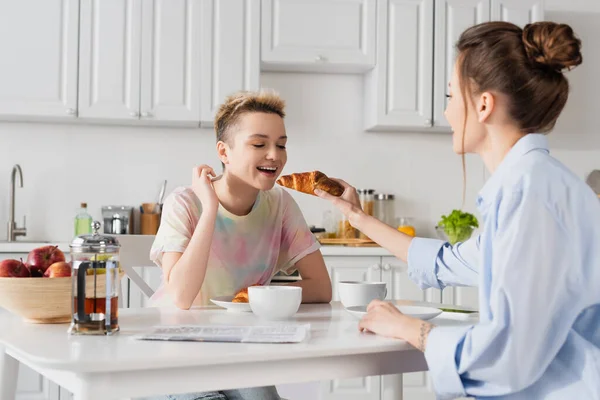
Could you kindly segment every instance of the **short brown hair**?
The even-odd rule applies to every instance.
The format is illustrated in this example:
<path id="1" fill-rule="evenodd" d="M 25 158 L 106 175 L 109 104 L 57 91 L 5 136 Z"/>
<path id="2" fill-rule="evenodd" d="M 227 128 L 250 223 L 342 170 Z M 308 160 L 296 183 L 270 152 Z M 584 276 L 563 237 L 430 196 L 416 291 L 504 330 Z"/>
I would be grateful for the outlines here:
<path id="1" fill-rule="evenodd" d="M 261 90 L 257 92 L 243 91 L 238 92 L 226 98 L 224 102 L 219 108 L 216 114 L 214 123 L 217 141 L 222 141 L 226 142 L 230 139 L 229 134 L 230 128 L 236 124 L 240 116 L 246 113 L 258 112 L 276 114 L 282 118 L 286 117 L 284 112 L 285 104 L 284 100 L 280 98 L 278 94 L 272 91 Z"/>
<path id="2" fill-rule="evenodd" d="M 508 100 L 508 113 L 523 133 L 544 133 L 552 130 L 568 98 L 569 84 L 561 71 L 568 70 L 582 63 L 581 43 L 569 25 L 550 22 L 538 22 L 526 25 L 523 29 L 511 23 L 496 21 L 477 25 L 468 29 L 460 36 L 457 46 L 460 84 L 466 109 L 467 96 L 488 91 L 495 91 L 504 95 Z"/>

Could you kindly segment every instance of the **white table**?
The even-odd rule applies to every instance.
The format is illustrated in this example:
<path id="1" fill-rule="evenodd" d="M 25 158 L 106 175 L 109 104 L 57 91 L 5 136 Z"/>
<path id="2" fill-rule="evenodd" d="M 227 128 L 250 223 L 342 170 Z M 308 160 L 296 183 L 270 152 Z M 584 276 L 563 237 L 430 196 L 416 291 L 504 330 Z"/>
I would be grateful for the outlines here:
<path id="1" fill-rule="evenodd" d="M 216 390 L 364 376 L 394 374 L 427 370 L 423 354 L 405 342 L 358 332 L 356 319 L 344 310 L 340 303 L 313 305 L 303 305 L 293 321 L 300 323 L 311 323 L 311 339 L 301 344 L 245 344 L 141 341 L 132 339 L 132 335 L 142 332 L 155 325 L 198 324 L 266 324 L 251 313 L 232 313 L 216 307 L 199 308 L 188 311 L 152 308 L 120 310 L 120 333 L 109 337 L 71 336 L 67 334 L 68 325 L 35 325 L 26 323 L 0 308 L 0 400 L 14 399 L 19 361 L 75 394 L 76 400 L 100 400 Z M 463 324 L 467 322 L 445 319 L 443 314 L 431 322 L 445 324 Z"/>

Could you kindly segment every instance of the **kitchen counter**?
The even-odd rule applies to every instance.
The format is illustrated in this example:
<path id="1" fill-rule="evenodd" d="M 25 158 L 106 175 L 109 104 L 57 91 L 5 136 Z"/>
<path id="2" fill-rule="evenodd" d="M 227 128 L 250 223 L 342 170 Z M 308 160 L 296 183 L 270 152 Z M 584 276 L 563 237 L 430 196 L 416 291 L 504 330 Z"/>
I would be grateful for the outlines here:
<path id="1" fill-rule="evenodd" d="M 51 245 L 58 245 L 59 249 L 66 253 L 69 252 L 69 243 L 67 242 L 36 241 L 22 241 L 8 242 L 4 241 L 0 243 L 0 253 L 27 253 L 32 250 L 36 248 Z"/>
<path id="2" fill-rule="evenodd" d="M 392 254 L 384 248 L 378 247 L 354 247 L 327 245 L 321 245 L 321 251 L 324 256 L 391 256 Z M 18 241 L 14 242 L 0 242 L 0 253 L 27 253 L 35 248 L 48 245 L 58 245 L 59 249 L 66 253 L 69 253 L 69 242 L 37 241 L 25 242 L 27 241 Z M 144 242 L 151 241 L 150 236 L 144 236 Z M 133 236 L 142 236 L 140 235 L 130 235 Z"/>

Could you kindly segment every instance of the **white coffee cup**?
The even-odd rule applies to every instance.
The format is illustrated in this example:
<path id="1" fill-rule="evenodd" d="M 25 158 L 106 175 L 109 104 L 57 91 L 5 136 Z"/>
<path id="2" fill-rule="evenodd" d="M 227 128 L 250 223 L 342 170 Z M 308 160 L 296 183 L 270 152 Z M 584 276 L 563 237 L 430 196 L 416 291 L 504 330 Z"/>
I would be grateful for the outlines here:
<path id="1" fill-rule="evenodd" d="M 340 281 L 338 284 L 338 293 L 342 303 L 346 308 L 356 306 L 367 306 L 373 299 L 385 300 L 387 293 L 386 282 L 349 281 Z"/>

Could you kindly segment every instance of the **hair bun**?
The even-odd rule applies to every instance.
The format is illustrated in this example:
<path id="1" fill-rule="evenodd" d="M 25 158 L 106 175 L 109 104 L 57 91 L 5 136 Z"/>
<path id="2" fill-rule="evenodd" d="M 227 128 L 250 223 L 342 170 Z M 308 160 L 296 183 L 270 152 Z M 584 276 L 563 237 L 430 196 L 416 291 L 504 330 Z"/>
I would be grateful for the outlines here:
<path id="1" fill-rule="evenodd" d="M 537 22 L 532 24 L 528 24 L 524 27 L 522 38 L 527 55 L 531 62 L 538 65 L 542 65 L 550 69 L 560 72 L 565 69 L 570 69 L 582 63 L 581 47 L 581 43 L 580 39 L 576 37 L 572 29 L 569 25 L 550 22 Z"/>

